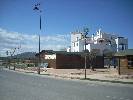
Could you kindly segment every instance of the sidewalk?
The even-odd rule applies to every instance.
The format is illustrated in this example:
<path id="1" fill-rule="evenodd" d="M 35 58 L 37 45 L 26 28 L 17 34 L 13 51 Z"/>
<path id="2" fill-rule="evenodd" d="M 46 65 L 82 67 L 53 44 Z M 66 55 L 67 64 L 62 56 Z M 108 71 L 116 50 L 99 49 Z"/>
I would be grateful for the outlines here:
<path id="1" fill-rule="evenodd" d="M 126 83 L 133 84 L 133 75 L 119 75 L 117 74 L 117 70 L 115 69 L 97 69 L 94 71 L 92 71 L 89 69 L 86 70 L 87 74 L 87 80 L 94 81 L 110 82 L 117 83 L 117 82 L 120 83 Z M 52 76 L 56 78 L 60 78 L 75 79 L 82 79 L 80 80 L 84 79 L 85 75 L 84 74 L 84 69 L 56 69 L 48 68 L 46 69 L 41 69 L 41 75 L 47 75 Z M 29 73 L 37 73 L 36 69 L 34 68 L 31 68 L 27 69 L 16 69 L 16 71 L 24 72 Z"/>

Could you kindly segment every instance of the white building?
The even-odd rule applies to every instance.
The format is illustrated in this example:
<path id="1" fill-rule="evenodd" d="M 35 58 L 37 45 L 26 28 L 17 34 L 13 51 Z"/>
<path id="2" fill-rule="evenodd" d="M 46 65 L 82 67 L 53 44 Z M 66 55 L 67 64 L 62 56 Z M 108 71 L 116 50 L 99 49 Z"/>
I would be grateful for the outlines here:
<path id="1" fill-rule="evenodd" d="M 123 37 L 120 37 L 116 35 L 107 33 L 101 31 L 101 29 L 99 29 L 96 33 L 91 36 L 86 38 L 86 49 L 90 51 L 89 52 L 95 49 L 96 50 L 98 50 L 100 54 L 104 54 L 102 53 L 107 50 L 108 51 L 112 51 L 116 52 L 121 50 L 125 50 L 128 49 L 128 39 Z M 83 52 L 81 51 L 85 50 L 85 42 L 84 33 L 82 32 L 72 32 L 71 35 L 71 48 L 70 46 L 67 50 L 69 53 L 70 51 L 73 52 Z"/>

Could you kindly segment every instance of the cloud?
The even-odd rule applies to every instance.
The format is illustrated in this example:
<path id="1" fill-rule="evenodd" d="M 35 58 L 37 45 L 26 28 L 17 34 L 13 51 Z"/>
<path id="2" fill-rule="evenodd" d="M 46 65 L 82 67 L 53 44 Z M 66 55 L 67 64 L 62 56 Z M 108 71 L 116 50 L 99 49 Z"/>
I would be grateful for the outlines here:
<path id="1" fill-rule="evenodd" d="M 22 47 L 14 53 L 18 54 L 16 53 L 29 52 L 38 52 L 38 35 L 34 34 L 31 34 L 21 33 L 8 31 L 4 29 L 0 28 L 0 55 L 5 56 L 6 54 L 7 49 L 9 51 L 13 51 L 14 48 Z M 69 44 L 70 38 L 70 37 L 67 33 L 66 35 L 58 34 L 53 34 L 55 35 L 40 36 L 41 38 L 41 50 L 48 49 L 46 50 L 50 49 L 55 50 L 59 50 L 63 48 L 67 48 Z"/>

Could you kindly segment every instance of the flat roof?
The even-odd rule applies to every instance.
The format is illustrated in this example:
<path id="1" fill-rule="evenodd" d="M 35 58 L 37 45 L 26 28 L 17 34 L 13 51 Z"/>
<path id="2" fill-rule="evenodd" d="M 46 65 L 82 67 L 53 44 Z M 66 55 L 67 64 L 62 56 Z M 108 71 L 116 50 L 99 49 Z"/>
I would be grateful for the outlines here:
<path id="1" fill-rule="evenodd" d="M 133 55 L 133 49 L 128 49 L 126 50 L 120 51 L 114 54 L 116 55 L 113 56 L 124 56 Z"/>

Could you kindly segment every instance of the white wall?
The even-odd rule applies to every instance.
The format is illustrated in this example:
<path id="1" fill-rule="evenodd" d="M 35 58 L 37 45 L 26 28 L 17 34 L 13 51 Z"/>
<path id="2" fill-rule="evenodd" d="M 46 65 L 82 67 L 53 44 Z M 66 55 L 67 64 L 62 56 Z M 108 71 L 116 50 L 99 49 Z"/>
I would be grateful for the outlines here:
<path id="1" fill-rule="evenodd" d="M 67 52 L 71 52 L 71 47 L 68 47 L 67 50 Z"/>
<path id="2" fill-rule="evenodd" d="M 99 50 L 101 55 L 102 55 L 104 50 L 107 49 L 111 51 L 113 51 L 111 47 L 109 45 L 103 44 L 88 44 L 87 46 L 86 44 L 86 49 L 88 49 L 90 53 L 93 49 L 95 49 Z"/>
<path id="3" fill-rule="evenodd" d="M 79 52 L 82 52 L 84 50 L 84 46 L 85 42 L 82 38 L 82 40 L 79 40 Z"/>
<path id="4" fill-rule="evenodd" d="M 56 54 L 46 54 L 45 57 L 45 59 L 56 59 Z"/>
<path id="5" fill-rule="evenodd" d="M 102 33 L 100 28 L 96 33 L 97 34 L 92 35 L 92 37 L 88 38 L 87 37 L 86 43 L 87 41 L 88 45 L 86 45 L 86 50 L 87 48 L 90 52 L 92 49 L 99 49 L 102 55 L 104 49 L 114 51 L 119 51 L 119 44 L 123 43 L 124 45 L 125 43 L 125 47 L 123 48 L 128 49 L 128 39 L 122 38 L 124 39 L 120 39 L 116 38 L 119 36 L 116 35 L 103 32 Z M 85 49 L 85 45 L 84 45 L 85 43 L 83 38 L 82 40 L 82 33 L 80 32 L 75 32 L 71 33 L 71 52 L 81 52 Z M 99 42 L 101 38 L 102 41 L 103 39 L 103 42 Z"/>
<path id="6" fill-rule="evenodd" d="M 79 32 L 74 32 L 72 33 L 71 34 L 71 52 L 79 52 L 80 51 L 79 48 L 79 44 L 81 47 L 81 43 L 78 41 L 81 40 L 82 36 L 83 35 Z M 78 47 L 77 45 L 78 43 Z"/>

